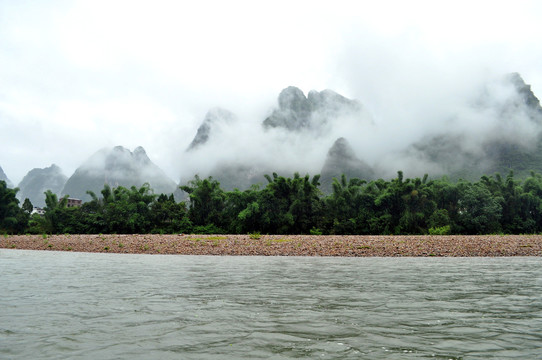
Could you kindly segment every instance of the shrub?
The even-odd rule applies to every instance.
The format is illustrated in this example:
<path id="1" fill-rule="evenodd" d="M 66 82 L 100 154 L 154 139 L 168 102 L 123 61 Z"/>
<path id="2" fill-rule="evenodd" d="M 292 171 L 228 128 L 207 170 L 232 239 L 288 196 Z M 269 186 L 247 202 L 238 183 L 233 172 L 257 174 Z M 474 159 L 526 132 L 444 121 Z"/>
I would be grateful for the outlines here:
<path id="1" fill-rule="evenodd" d="M 432 235 L 448 235 L 451 233 L 451 229 L 450 225 L 446 225 L 446 226 L 437 227 L 433 227 L 429 229 L 429 234 Z"/>
<path id="2" fill-rule="evenodd" d="M 195 226 L 193 229 L 193 233 L 196 234 L 209 234 L 207 235 L 216 234 L 222 234 L 226 232 L 212 223 L 204 226 Z"/>
<path id="3" fill-rule="evenodd" d="M 313 235 L 321 235 L 324 233 L 321 230 L 315 227 L 314 227 L 310 229 L 310 234 Z"/>

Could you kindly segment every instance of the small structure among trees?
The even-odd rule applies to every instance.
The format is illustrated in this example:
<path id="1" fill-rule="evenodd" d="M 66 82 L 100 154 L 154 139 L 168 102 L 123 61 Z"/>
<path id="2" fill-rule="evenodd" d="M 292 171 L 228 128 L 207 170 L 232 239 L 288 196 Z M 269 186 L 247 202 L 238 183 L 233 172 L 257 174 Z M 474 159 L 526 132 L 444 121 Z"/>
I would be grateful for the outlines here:
<path id="1" fill-rule="evenodd" d="M 83 203 L 81 199 L 73 198 L 68 197 L 66 205 L 66 207 L 70 208 L 71 207 L 78 207 L 82 206 L 82 202 Z"/>

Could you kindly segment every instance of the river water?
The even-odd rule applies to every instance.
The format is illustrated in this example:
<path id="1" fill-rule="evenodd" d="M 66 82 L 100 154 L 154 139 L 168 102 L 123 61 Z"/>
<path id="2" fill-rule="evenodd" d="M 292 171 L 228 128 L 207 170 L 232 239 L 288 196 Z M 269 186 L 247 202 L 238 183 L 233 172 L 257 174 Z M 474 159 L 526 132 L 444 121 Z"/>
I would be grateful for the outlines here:
<path id="1" fill-rule="evenodd" d="M 300 358 L 323 359 L 504 359 L 509 358 L 542 359 L 542 260 L 538 258 L 388 258 L 234 257 L 100 254 L 12 250 L 0 249 L 0 359 L 277 359 Z"/>

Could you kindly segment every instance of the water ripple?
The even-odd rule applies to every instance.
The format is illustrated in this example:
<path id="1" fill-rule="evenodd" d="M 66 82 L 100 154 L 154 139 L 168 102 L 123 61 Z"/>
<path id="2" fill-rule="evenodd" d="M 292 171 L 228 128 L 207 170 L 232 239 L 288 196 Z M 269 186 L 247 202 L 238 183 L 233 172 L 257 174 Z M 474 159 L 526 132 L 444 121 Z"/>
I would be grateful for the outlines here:
<path id="1" fill-rule="evenodd" d="M 542 300 L 542 269 L 539 258 L 398 259 L 388 258 L 298 258 L 167 256 L 85 254 L 0 250 L 0 287 L 3 291 L 0 301 L 0 358 L 15 359 L 149 359 L 279 359 L 302 358 L 371 359 L 415 359 L 542 358 Z"/>

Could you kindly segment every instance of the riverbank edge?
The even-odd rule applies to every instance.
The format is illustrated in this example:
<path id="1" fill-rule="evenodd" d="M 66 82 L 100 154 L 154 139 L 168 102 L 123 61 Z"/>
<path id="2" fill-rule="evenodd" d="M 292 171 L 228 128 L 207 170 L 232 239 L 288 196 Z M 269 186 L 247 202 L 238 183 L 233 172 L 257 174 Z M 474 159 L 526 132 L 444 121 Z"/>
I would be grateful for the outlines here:
<path id="1" fill-rule="evenodd" d="M 205 235 L 186 234 L 166 235 L 145 234 L 123 235 L 74 235 L 9 235 L 0 237 L 0 248 L 13 249 L 111 253 L 150 254 L 207 255 L 257 256 L 333 256 L 356 257 L 431 257 L 435 256 L 446 257 L 491 257 L 514 256 L 542 256 L 542 235 L 487 235 L 467 236 L 461 235 L 435 236 L 431 235 L 413 236 L 367 236 L 345 235 Z"/>

